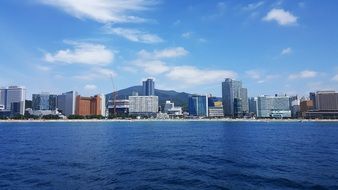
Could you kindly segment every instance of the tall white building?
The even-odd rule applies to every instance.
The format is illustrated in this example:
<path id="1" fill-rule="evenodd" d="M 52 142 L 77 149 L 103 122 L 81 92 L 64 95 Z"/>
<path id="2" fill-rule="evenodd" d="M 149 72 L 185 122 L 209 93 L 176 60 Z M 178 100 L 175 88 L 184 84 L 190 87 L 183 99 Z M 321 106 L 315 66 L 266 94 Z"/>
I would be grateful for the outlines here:
<path id="1" fill-rule="evenodd" d="M 258 110 L 257 117 L 266 118 L 272 117 L 275 118 L 287 118 L 291 117 L 290 100 L 289 96 L 280 96 L 276 95 L 274 96 L 259 96 L 257 100 Z"/>
<path id="2" fill-rule="evenodd" d="M 129 114 L 134 115 L 152 115 L 157 113 L 158 111 L 158 96 L 129 96 Z"/>
<path id="3" fill-rule="evenodd" d="M 5 108 L 3 109 L 12 111 L 13 114 L 19 114 L 24 115 L 25 111 L 26 90 L 24 87 L 14 86 L 10 86 L 7 88 L 1 88 L 0 91 L 0 107 Z"/>

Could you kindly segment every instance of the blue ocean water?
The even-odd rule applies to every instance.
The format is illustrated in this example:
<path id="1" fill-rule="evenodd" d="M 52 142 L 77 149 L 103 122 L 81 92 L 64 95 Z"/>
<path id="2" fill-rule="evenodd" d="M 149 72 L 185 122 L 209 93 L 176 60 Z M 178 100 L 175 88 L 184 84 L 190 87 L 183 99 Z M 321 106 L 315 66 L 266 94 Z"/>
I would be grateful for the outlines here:
<path id="1" fill-rule="evenodd" d="M 80 123 L 0 123 L 0 189 L 314 189 L 338 189 L 338 123 L 305 123 L 229 122 L 112 122 Z"/>

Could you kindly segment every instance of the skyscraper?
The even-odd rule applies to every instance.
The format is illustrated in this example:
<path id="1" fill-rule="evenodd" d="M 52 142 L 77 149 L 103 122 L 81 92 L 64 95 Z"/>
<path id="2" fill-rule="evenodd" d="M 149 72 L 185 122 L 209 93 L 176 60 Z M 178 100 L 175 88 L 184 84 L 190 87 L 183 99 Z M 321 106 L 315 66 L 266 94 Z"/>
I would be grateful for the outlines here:
<path id="1" fill-rule="evenodd" d="M 76 98 L 78 94 L 77 92 L 73 91 L 68 91 L 70 92 L 62 93 L 62 95 L 58 95 L 57 100 L 57 107 L 60 112 L 64 115 L 66 116 L 73 115 L 75 114 L 76 104 Z"/>
<path id="2" fill-rule="evenodd" d="M 253 115 L 257 116 L 258 110 L 258 102 L 257 97 L 252 97 L 250 98 L 249 99 L 249 113 L 253 114 Z"/>
<path id="3" fill-rule="evenodd" d="M 189 111 L 189 115 L 194 116 L 208 116 L 208 100 L 207 96 L 199 95 L 193 95 L 189 97 L 188 107 Z"/>
<path id="4" fill-rule="evenodd" d="M 153 79 L 151 78 L 146 79 L 148 80 L 143 81 L 143 95 L 146 96 L 155 96 L 155 84 Z"/>
<path id="5" fill-rule="evenodd" d="M 32 97 L 32 109 L 35 110 L 56 110 L 57 108 L 57 95 L 53 95 L 48 93 L 43 93 L 39 94 L 33 94 Z"/>
<path id="6" fill-rule="evenodd" d="M 243 113 L 245 113 L 244 114 L 248 112 L 248 101 L 247 97 L 248 97 L 246 88 L 242 88 L 242 83 L 243 82 L 234 80 L 228 78 L 223 82 L 222 83 L 222 97 L 223 105 L 224 115 L 230 117 L 241 117 Z"/>
<path id="7" fill-rule="evenodd" d="M 26 90 L 24 87 L 14 86 L 9 86 L 8 88 L 4 88 L 0 89 L 0 105 L 6 110 L 11 110 L 13 115 L 19 114 L 24 115 L 25 111 L 25 104 L 26 94 Z"/>

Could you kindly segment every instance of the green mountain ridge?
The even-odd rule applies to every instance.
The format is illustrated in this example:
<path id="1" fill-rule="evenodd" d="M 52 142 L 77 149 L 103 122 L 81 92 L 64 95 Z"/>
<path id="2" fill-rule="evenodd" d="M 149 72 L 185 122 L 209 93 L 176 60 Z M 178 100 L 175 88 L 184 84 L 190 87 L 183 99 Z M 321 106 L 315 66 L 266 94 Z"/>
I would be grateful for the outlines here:
<path id="1" fill-rule="evenodd" d="M 162 108 L 163 107 L 165 103 L 165 101 L 169 100 L 175 103 L 175 106 L 182 106 L 185 111 L 188 105 L 188 99 L 191 94 L 183 92 L 177 92 L 173 90 L 165 90 L 155 89 L 155 95 L 159 97 L 159 104 Z M 143 93 L 143 87 L 141 86 L 134 86 L 127 88 L 117 91 L 117 99 L 128 99 L 128 96 L 130 96 L 134 93 L 132 92 L 136 92 L 140 95 L 144 94 Z M 112 93 L 110 93 L 105 95 L 107 100 L 112 99 Z"/>

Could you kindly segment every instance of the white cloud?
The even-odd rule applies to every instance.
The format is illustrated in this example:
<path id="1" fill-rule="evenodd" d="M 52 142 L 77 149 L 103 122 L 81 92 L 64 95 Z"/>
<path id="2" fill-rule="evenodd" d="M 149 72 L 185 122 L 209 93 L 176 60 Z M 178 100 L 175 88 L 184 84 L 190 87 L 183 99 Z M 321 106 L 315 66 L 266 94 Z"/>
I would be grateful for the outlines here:
<path id="1" fill-rule="evenodd" d="M 292 52 L 292 48 L 288 47 L 289 48 L 286 48 L 281 51 L 281 55 L 285 55 L 293 53 Z"/>
<path id="2" fill-rule="evenodd" d="M 182 47 L 174 47 L 172 48 L 168 48 L 161 50 L 156 50 L 152 52 L 149 52 L 145 50 L 142 50 L 138 52 L 138 56 L 143 59 L 157 59 L 170 58 L 181 57 L 187 55 L 189 52 Z"/>
<path id="3" fill-rule="evenodd" d="M 38 65 L 36 65 L 36 69 L 43 72 L 47 72 L 51 70 L 51 68 L 46 66 Z"/>
<path id="4" fill-rule="evenodd" d="M 165 62 L 158 60 L 136 60 L 132 63 L 136 66 L 140 67 L 148 74 L 152 74 L 156 75 L 161 74 L 169 70 L 170 69 L 166 64 Z"/>
<path id="5" fill-rule="evenodd" d="M 65 42 L 71 45 L 73 45 L 73 49 L 68 49 L 60 50 L 53 54 L 51 53 L 46 53 L 44 57 L 45 61 L 53 63 L 58 62 L 70 64 L 77 64 L 100 65 L 105 65 L 111 63 L 114 59 L 114 53 L 103 45 L 99 44 L 86 43 L 72 42 Z"/>
<path id="6" fill-rule="evenodd" d="M 247 75 L 251 78 L 257 80 L 261 78 L 261 73 L 259 71 L 255 70 L 250 70 L 245 72 L 246 74 Z"/>
<path id="7" fill-rule="evenodd" d="M 303 70 L 305 71 L 301 71 L 301 72 L 289 75 L 289 77 L 288 78 L 292 80 L 293 79 L 299 79 L 312 78 L 316 77 L 318 74 L 317 72 L 309 70 Z"/>
<path id="8" fill-rule="evenodd" d="M 103 79 L 110 80 L 111 77 L 115 77 L 118 75 L 113 71 L 111 70 L 106 68 L 96 67 L 89 70 L 89 71 L 80 75 L 76 75 L 72 77 L 79 80 L 88 80 Z"/>
<path id="9" fill-rule="evenodd" d="M 112 34 L 120 36 L 129 40 L 133 42 L 137 42 L 146 43 L 150 44 L 163 42 L 164 40 L 158 36 L 154 34 L 152 34 L 142 31 L 134 29 L 124 28 L 112 28 L 112 27 L 108 25 L 104 27 L 106 33 L 108 34 Z"/>
<path id="10" fill-rule="evenodd" d="M 256 3 L 251 3 L 243 7 L 243 10 L 248 11 L 252 11 L 264 5 L 264 2 L 262 1 L 260 1 Z"/>
<path id="11" fill-rule="evenodd" d="M 226 70 L 215 70 L 201 69 L 191 66 L 178 66 L 171 68 L 171 69 L 166 75 L 166 77 L 170 80 L 178 81 L 181 85 L 183 83 L 187 85 L 200 85 L 205 84 L 216 83 L 221 81 L 225 78 L 235 78 L 237 74 L 235 72 Z"/>
<path id="12" fill-rule="evenodd" d="M 118 23 L 137 23 L 146 21 L 146 19 L 136 16 L 131 13 L 134 13 L 148 10 L 157 3 L 152 0 L 37 0 L 44 4 L 56 7 L 77 18 L 82 19 L 89 19 L 94 20 L 98 22 L 105 23 L 111 23 L 109 22 Z"/>
<path id="13" fill-rule="evenodd" d="M 280 25 L 284 26 L 289 25 L 293 25 L 297 24 L 297 20 L 298 18 L 291 13 L 282 9 L 271 9 L 263 19 L 265 21 L 275 21 Z"/>
<path id="14" fill-rule="evenodd" d="M 184 32 L 186 33 L 183 33 L 180 35 L 184 38 L 188 39 L 192 36 L 192 32 Z"/>
<path id="15" fill-rule="evenodd" d="M 337 81 L 338 83 L 338 74 L 336 74 L 332 79 L 333 81 Z"/>
<path id="16" fill-rule="evenodd" d="M 97 88 L 97 86 L 92 84 L 88 84 L 84 86 L 84 89 L 87 90 L 96 90 Z"/>

